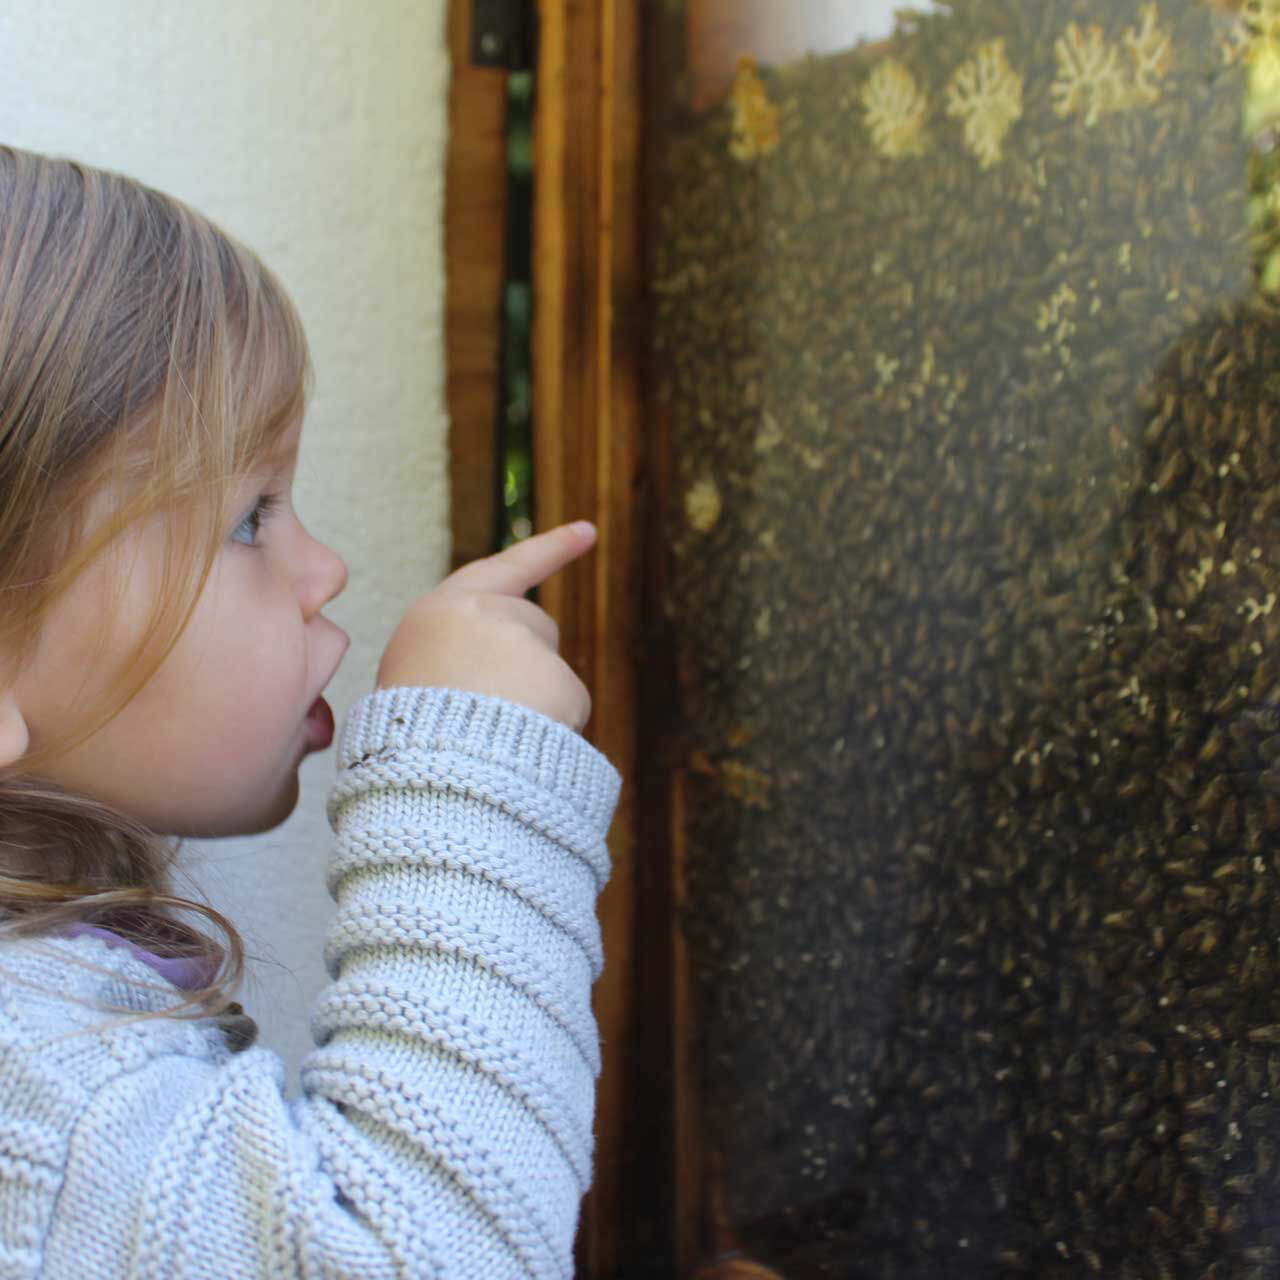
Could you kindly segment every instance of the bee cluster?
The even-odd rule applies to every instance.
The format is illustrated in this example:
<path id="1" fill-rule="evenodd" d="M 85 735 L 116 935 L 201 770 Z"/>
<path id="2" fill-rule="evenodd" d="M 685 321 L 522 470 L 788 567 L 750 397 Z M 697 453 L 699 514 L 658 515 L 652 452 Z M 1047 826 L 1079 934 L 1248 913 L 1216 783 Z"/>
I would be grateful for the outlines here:
<path id="1" fill-rule="evenodd" d="M 653 352 L 677 478 L 668 609 L 678 638 L 682 723 L 674 729 L 688 779 L 685 933 L 693 962 L 704 1110 L 725 1216 L 745 1249 L 792 1280 L 814 1277 L 1280 1277 L 1280 311 L 1259 287 L 1272 246 L 1258 239 L 1256 142 L 1241 131 L 1248 61 L 1222 52 L 1238 11 L 1196 0 L 1037 0 L 953 0 L 940 14 L 902 19 L 890 55 L 918 87 L 919 145 L 885 156 L 859 113 L 883 47 L 766 70 L 759 81 L 777 115 L 777 144 L 745 158 L 728 109 L 683 122 L 666 141 L 655 249 Z M 1144 24 L 1169 38 L 1160 91 L 1089 122 L 1056 109 L 1054 44 L 1073 23 L 1082 49 Z M 1022 96 L 994 164 L 951 142 L 942 84 L 995 39 Z"/>

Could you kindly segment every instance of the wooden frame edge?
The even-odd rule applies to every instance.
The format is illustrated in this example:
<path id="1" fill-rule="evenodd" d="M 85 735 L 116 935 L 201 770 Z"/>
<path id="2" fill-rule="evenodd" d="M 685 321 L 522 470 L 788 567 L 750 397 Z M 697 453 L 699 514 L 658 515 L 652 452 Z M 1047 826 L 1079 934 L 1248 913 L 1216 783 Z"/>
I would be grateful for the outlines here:
<path id="1" fill-rule="evenodd" d="M 546 529 L 569 519 L 592 518 L 600 533 L 594 553 L 545 584 L 539 600 L 561 628 L 561 651 L 593 692 L 593 715 L 585 734 L 619 768 L 624 785 L 609 840 L 614 872 L 599 905 L 607 964 L 593 996 L 605 1060 L 597 1091 L 595 1176 L 584 1206 L 578 1244 L 579 1275 L 604 1280 L 624 1264 L 624 1204 L 631 1204 L 629 1103 L 633 1099 L 634 1047 L 631 1042 L 635 957 L 636 636 L 640 591 L 637 487 L 640 468 L 641 406 L 639 133 L 640 129 L 639 20 L 635 7 L 613 0 L 585 7 L 566 0 L 540 0 L 535 138 L 534 287 L 534 461 L 537 528 Z"/>

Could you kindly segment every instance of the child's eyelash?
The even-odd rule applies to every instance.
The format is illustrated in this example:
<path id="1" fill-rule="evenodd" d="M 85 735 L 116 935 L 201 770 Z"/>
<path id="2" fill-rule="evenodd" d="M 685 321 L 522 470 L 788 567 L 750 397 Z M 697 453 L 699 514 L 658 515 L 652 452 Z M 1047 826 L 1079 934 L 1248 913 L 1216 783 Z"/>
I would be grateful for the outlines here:
<path id="1" fill-rule="evenodd" d="M 277 494 L 261 494 L 252 509 L 237 526 L 233 533 L 233 539 L 244 541 L 237 536 L 244 530 L 249 531 L 248 545 L 253 545 L 262 526 L 279 505 L 280 499 Z"/>

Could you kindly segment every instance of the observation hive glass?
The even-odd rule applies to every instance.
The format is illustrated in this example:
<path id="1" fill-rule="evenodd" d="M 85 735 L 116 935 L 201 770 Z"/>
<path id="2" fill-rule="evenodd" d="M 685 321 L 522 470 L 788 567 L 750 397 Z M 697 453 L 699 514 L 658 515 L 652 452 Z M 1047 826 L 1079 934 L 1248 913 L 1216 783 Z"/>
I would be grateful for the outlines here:
<path id="1" fill-rule="evenodd" d="M 789 1279 L 1280 1277 L 1280 305 L 1280 0 L 954 0 L 899 14 L 843 49 L 770 58 L 742 34 L 718 86 L 695 75 L 709 1 L 686 0 L 648 18 L 687 40 L 668 101 L 655 108 L 650 355 L 670 466 L 665 600 L 677 648 L 681 930 L 691 978 L 700 1124 L 722 1244 Z M 757 19 L 783 28 L 804 6 L 756 4 Z"/>

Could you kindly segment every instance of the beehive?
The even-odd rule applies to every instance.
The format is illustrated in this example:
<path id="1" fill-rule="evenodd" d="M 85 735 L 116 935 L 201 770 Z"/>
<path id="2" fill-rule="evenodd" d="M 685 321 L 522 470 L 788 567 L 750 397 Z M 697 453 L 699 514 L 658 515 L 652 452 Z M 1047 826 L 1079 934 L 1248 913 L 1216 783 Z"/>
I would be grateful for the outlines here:
<path id="1" fill-rule="evenodd" d="M 688 911 L 708 1134 L 731 1226 L 749 1253 L 793 1280 L 809 1278 L 1280 1276 L 1280 856 L 1280 313 L 1268 298 L 1275 136 L 1245 98 L 1280 43 L 1280 5 L 1179 0 L 953 0 L 940 14 L 904 17 L 889 44 L 756 72 L 753 108 L 777 126 L 769 147 L 753 147 L 731 100 L 666 138 L 653 288 L 653 364 L 672 429 L 676 480 L 669 610 L 679 639 L 682 711 L 677 748 L 689 776 Z"/>

